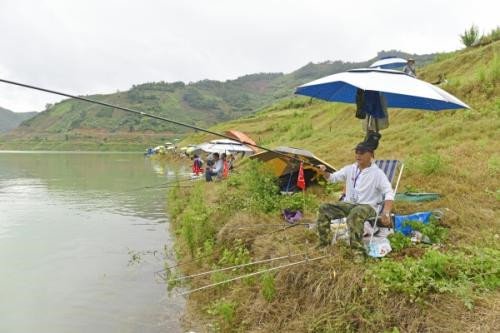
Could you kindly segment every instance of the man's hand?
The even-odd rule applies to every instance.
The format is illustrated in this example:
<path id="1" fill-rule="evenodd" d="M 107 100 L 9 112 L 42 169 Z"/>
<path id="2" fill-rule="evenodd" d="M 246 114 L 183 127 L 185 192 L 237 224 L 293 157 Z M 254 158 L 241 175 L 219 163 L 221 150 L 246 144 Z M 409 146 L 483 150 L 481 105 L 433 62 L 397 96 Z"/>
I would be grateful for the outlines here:
<path id="1" fill-rule="evenodd" d="M 391 225 L 391 221 L 390 212 L 383 211 L 381 215 L 381 224 L 385 227 L 390 227 Z"/>
<path id="2" fill-rule="evenodd" d="M 330 173 L 325 170 L 327 170 L 325 165 L 319 164 L 321 165 L 317 165 L 318 169 L 321 171 L 324 178 L 327 179 L 330 177 Z"/>

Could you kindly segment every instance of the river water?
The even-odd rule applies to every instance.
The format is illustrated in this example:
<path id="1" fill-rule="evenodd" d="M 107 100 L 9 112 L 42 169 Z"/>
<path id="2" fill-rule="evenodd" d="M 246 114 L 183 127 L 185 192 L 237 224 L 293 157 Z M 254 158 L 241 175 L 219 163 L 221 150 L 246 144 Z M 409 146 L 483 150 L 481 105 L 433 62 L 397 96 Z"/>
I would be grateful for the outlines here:
<path id="1" fill-rule="evenodd" d="M 166 189 L 156 186 L 169 180 L 175 169 L 143 157 L 140 153 L 0 152 L 0 332 L 181 332 L 179 320 L 184 306 L 184 298 L 168 295 L 165 286 L 154 273 L 161 270 L 165 261 L 173 263 L 166 255 L 172 246 L 166 214 Z"/>

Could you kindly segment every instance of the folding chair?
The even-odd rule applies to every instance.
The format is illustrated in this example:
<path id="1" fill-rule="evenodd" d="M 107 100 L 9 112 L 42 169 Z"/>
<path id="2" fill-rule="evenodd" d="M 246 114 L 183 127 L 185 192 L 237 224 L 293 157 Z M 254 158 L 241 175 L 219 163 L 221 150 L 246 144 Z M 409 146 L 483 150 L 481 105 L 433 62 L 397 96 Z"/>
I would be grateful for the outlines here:
<path id="1" fill-rule="evenodd" d="M 404 163 L 398 160 L 375 160 L 375 164 L 385 173 L 394 190 L 395 195 L 396 194 L 404 168 Z M 371 235 L 370 243 L 374 235 L 377 231 L 377 222 L 380 215 L 382 213 L 385 199 L 382 197 L 382 201 L 378 203 L 377 214 L 373 224 L 373 230 Z M 393 226 L 389 227 L 380 227 L 379 231 L 387 235 L 392 232 Z"/>
<path id="2" fill-rule="evenodd" d="M 388 179 L 391 183 L 393 185 L 394 191 L 396 194 L 404 167 L 404 163 L 398 160 L 375 160 L 375 164 L 385 173 Z M 397 178 L 394 177 L 398 174 Z M 394 180 L 396 180 L 395 185 Z"/>

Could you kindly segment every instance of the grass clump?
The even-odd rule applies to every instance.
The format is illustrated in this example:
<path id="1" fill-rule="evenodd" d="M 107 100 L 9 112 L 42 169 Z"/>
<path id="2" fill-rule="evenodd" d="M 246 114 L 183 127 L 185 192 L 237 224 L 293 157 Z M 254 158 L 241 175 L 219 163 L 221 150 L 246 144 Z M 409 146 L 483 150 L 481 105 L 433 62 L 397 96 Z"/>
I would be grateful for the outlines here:
<path id="1" fill-rule="evenodd" d="M 427 176 L 439 174 L 446 170 L 446 163 L 443 158 L 439 153 L 429 152 L 425 152 L 417 157 L 413 157 L 408 160 L 408 166 L 409 172 L 413 171 Z"/>
<path id="2" fill-rule="evenodd" d="M 234 322 L 237 304 L 235 302 L 229 301 L 223 298 L 211 303 L 207 310 L 208 314 L 217 318 L 217 322 L 213 327 L 215 331 L 227 331 L 231 327 Z"/>

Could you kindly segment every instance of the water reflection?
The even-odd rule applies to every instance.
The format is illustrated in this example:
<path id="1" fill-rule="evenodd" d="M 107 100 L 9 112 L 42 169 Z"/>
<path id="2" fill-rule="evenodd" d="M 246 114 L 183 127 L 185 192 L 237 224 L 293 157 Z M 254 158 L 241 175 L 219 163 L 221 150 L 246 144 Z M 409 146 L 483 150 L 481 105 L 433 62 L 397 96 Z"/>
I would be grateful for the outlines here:
<path id="1" fill-rule="evenodd" d="M 171 240 L 168 234 L 165 213 L 165 189 L 152 187 L 146 190 L 142 188 L 167 181 L 165 174 L 175 173 L 175 168 L 134 154 L 18 153 L 0 153 L 0 319 L 0 332 L 46 331 L 55 332 L 140 332 L 180 331 L 178 318 L 183 306 L 183 299 L 170 297 L 166 304 L 159 304 L 165 293 L 164 286 L 154 280 L 154 272 L 163 266 L 162 256 L 149 254 L 130 265 L 130 252 L 163 254 L 164 245 L 170 246 Z"/>

